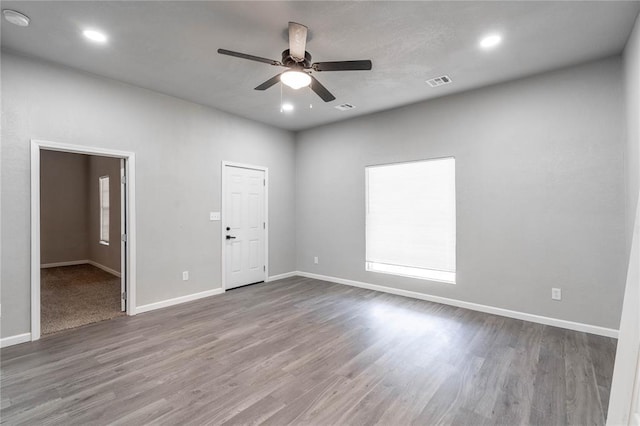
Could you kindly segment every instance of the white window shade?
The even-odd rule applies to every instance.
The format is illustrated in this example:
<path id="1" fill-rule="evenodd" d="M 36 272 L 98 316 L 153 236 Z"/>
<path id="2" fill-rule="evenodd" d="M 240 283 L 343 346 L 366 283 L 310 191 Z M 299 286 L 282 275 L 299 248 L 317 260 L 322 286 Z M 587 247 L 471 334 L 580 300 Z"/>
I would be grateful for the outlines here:
<path id="1" fill-rule="evenodd" d="M 109 244 L 109 213 L 110 209 L 109 200 L 109 176 L 103 176 L 99 178 L 100 214 L 100 242 L 104 244 Z"/>
<path id="2" fill-rule="evenodd" d="M 377 166 L 366 167 L 367 191 L 366 237 L 366 270 L 451 282 L 455 282 L 456 261 L 455 160 L 451 158 Z"/>

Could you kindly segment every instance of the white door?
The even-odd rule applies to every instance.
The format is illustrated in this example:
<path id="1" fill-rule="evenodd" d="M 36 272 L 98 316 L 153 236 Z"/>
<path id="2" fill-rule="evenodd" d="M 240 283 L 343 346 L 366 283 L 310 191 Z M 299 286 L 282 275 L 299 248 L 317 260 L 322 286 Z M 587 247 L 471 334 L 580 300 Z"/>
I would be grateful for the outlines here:
<path id="1" fill-rule="evenodd" d="M 265 257 L 266 226 L 265 219 L 265 192 L 266 182 L 264 170 L 225 165 L 223 172 L 225 176 L 225 187 L 222 192 L 225 199 L 223 215 L 223 232 L 225 256 L 225 275 L 226 289 L 229 289 L 258 282 L 265 281 L 266 272 Z"/>

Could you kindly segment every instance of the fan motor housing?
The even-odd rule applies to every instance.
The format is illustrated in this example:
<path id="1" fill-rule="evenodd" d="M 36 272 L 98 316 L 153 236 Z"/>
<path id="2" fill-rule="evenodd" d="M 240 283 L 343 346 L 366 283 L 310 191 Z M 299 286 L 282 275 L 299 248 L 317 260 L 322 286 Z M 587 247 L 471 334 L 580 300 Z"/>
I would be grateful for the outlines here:
<path id="1" fill-rule="evenodd" d="M 290 55 L 290 51 L 291 50 L 287 49 L 282 52 L 282 64 L 287 67 L 292 67 L 301 66 L 306 69 L 311 68 L 311 55 L 305 51 L 305 56 L 304 61 L 298 62 Z"/>

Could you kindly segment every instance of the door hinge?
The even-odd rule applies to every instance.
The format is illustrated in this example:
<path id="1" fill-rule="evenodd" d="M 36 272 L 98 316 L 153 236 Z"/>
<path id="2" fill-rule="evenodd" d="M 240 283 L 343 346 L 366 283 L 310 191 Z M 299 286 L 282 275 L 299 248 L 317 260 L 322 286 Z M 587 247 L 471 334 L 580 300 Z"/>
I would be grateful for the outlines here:
<path id="1" fill-rule="evenodd" d="M 266 179 L 263 179 L 263 186 L 266 186 Z"/>
<path id="2" fill-rule="evenodd" d="M 263 265 L 263 271 L 267 272 L 266 271 L 266 265 Z"/>
<path id="3" fill-rule="evenodd" d="M 125 291 L 126 292 L 122 292 L 122 300 L 127 300 L 127 292 Z"/>
<path id="4" fill-rule="evenodd" d="M 127 234 L 122 234 L 121 236 L 121 240 L 124 242 L 127 242 Z"/>
<path id="5" fill-rule="evenodd" d="M 126 184 L 126 176 L 121 176 L 121 184 Z"/>
<path id="6" fill-rule="evenodd" d="M 263 222 L 263 229 L 266 229 L 266 222 Z"/>

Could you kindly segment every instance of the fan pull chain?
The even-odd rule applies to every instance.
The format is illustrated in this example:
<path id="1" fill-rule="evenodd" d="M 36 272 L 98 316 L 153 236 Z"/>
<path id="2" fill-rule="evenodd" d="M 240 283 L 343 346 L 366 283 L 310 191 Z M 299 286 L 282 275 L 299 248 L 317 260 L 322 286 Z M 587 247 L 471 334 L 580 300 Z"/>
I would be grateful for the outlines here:
<path id="1" fill-rule="evenodd" d="M 280 112 L 282 113 L 284 112 L 283 107 L 283 83 L 280 82 Z"/>

